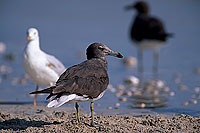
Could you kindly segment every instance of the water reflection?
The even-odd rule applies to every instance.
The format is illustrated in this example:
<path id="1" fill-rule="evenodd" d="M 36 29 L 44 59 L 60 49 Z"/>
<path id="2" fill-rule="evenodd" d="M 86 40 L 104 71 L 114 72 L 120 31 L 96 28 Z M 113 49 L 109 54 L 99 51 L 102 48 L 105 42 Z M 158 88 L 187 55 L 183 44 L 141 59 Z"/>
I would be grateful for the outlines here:
<path id="1" fill-rule="evenodd" d="M 167 99 L 168 95 L 169 88 L 165 86 L 164 82 L 160 80 L 148 80 L 150 81 L 146 81 L 144 87 L 139 88 L 133 92 L 133 96 L 129 98 L 132 105 L 130 106 L 133 108 L 159 108 L 167 106 L 168 98 Z"/>

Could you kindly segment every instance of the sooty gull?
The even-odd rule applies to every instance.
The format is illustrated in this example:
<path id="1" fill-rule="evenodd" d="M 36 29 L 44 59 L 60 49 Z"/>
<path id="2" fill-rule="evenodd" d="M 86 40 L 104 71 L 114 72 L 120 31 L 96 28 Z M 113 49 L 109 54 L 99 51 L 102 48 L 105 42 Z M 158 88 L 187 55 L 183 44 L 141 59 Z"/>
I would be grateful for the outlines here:
<path id="1" fill-rule="evenodd" d="M 32 79 L 37 84 L 36 87 L 36 91 L 38 91 L 39 87 L 39 85 L 50 86 L 54 85 L 58 79 L 59 77 L 65 69 L 64 65 L 57 59 L 54 56 L 47 54 L 40 49 L 39 35 L 38 30 L 34 28 L 29 28 L 27 34 L 27 38 L 28 42 L 25 48 L 23 58 L 23 62 L 25 70 Z M 34 104 L 32 105 L 36 106 L 37 94 L 36 94 L 34 100 Z"/>
<path id="2" fill-rule="evenodd" d="M 166 32 L 163 24 L 159 18 L 153 17 L 149 15 L 149 7 L 147 3 L 143 1 L 139 1 L 125 8 L 128 10 L 131 9 L 136 9 L 137 13 L 130 31 L 130 35 L 131 39 L 135 42 L 138 47 L 138 52 L 139 68 L 139 72 L 140 74 L 143 73 L 143 56 L 142 51 L 145 49 L 150 49 L 154 51 L 154 63 L 153 70 L 155 78 L 157 78 L 158 66 L 158 59 L 159 55 L 158 52 L 159 48 L 165 44 L 167 40 L 167 38 L 172 36 L 172 34 Z"/>
<path id="3" fill-rule="evenodd" d="M 123 58 L 123 57 L 120 53 L 110 50 L 106 45 L 99 43 L 92 43 L 87 49 L 87 60 L 77 65 L 68 68 L 60 77 L 56 83 L 56 85 L 46 89 L 39 91 L 33 92 L 30 94 L 45 93 L 50 93 L 50 94 L 47 98 L 47 99 L 51 97 L 51 96 L 55 96 L 55 98 L 46 106 L 49 107 L 58 107 L 64 104 L 65 103 L 71 103 L 75 102 L 75 106 L 77 113 L 77 118 L 78 122 L 80 121 L 78 107 L 79 107 L 77 102 L 86 101 L 90 101 L 91 103 L 90 110 L 91 108 L 91 115 L 92 119 L 91 122 L 91 126 L 96 126 L 94 123 L 94 116 L 93 112 L 94 108 L 93 105 L 93 101 L 100 99 L 103 95 L 109 83 L 108 68 L 107 60 L 106 60 L 105 56 L 114 56 L 119 58 Z"/>

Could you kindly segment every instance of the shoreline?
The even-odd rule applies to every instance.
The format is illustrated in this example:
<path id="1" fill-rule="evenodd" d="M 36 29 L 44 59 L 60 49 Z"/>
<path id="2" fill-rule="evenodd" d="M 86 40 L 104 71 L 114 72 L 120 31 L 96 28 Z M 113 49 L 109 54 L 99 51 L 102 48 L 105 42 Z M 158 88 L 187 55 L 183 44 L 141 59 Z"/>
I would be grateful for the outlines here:
<path id="1" fill-rule="evenodd" d="M 144 113 L 134 112 L 129 113 L 122 110 L 103 110 L 106 112 L 95 110 L 96 113 L 95 118 L 95 122 L 102 125 L 101 127 L 92 127 L 88 124 L 90 124 L 90 116 L 88 112 L 80 110 L 80 114 L 81 122 L 77 123 L 76 119 L 76 115 L 75 111 L 73 107 L 48 108 L 45 106 L 41 106 L 34 107 L 31 105 L 0 105 L 0 131 L 3 132 L 157 132 L 165 132 L 163 131 L 172 132 L 179 132 L 177 131 L 185 132 L 196 132 L 200 131 L 200 117 L 195 117 L 183 114 L 179 115 L 174 114 L 154 113 L 149 114 L 148 112 Z M 113 112 L 112 116 L 109 112 Z"/>

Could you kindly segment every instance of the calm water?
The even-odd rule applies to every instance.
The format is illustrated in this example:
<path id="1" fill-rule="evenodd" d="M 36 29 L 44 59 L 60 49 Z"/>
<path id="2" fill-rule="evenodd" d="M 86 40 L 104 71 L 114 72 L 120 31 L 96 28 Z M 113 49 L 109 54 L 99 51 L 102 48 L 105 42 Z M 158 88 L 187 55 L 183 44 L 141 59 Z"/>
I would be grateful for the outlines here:
<path id="1" fill-rule="evenodd" d="M 86 47 L 93 42 L 99 42 L 107 44 L 113 50 L 121 52 L 125 56 L 137 56 L 136 48 L 130 40 L 128 34 L 135 12 L 133 11 L 125 11 L 123 7 L 134 2 L 130 0 L 126 1 L 122 0 L 117 1 L 113 0 L 108 1 L 104 0 L 99 1 L 85 0 L 84 2 L 80 0 L 74 1 L 50 1 L 44 0 L 28 1 L 24 0 L 18 1 L 4 0 L 0 0 L 0 42 L 4 42 L 7 47 L 6 53 L 11 53 L 16 55 L 16 61 L 11 62 L 3 60 L 3 55 L 0 55 L 0 65 L 12 66 L 13 71 L 9 76 L 7 80 L 3 79 L 0 85 L 0 101 L 13 101 L 32 102 L 33 98 L 26 95 L 35 89 L 35 85 L 29 82 L 23 86 L 19 84 L 13 86 L 11 82 L 14 77 L 20 77 L 25 73 L 22 62 L 22 56 L 23 50 L 26 44 L 26 30 L 31 26 L 38 28 L 40 33 L 41 49 L 55 55 L 64 63 L 66 67 L 79 63 L 85 59 L 78 58 L 79 53 L 85 52 Z M 168 96 L 168 106 L 161 109 L 155 109 L 152 111 L 161 112 L 174 112 L 179 113 L 186 112 L 194 115 L 199 113 L 200 107 L 200 100 L 196 98 L 190 97 L 195 94 L 194 88 L 200 86 L 200 75 L 194 74 L 194 69 L 200 67 L 200 60 L 199 62 L 200 52 L 199 38 L 200 36 L 200 18 L 199 14 L 200 10 L 200 0 L 176 0 L 170 1 L 150 0 L 149 3 L 151 7 L 151 13 L 162 19 L 165 23 L 167 31 L 175 33 L 175 37 L 169 40 L 167 46 L 161 49 L 160 53 L 159 76 L 176 95 L 172 97 Z M 120 60 L 112 57 L 108 57 L 109 66 L 110 82 L 113 86 L 123 83 L 123 79 L 130 75 L 137 75 L 137 69 L 132 69 L 124 67 Z M 103 98 L 95 103 L 101 104 L 96 108 L 105 108 L 109 106 L 113 107 L 118 100 L 113 93 L 107 91 Z M 145 75 L 145 79 L 152 78 L 151 68 L 152 66 L 152 51 L 145 51 L 144 55 Z M 181 92 L 178 88 L 179 85 L 174 83 L 174 75 L 180 75 L 182 84 L 186 85 L 189 89 Z M 199 102 L 196 104 L 190 104 L 187 106 L 182 106 L 182 103 L 191 99 L 195 99 Z M 120 109 L 130 109 L 131 102 L 121 102 Z M 43 102 L 46 96 L 39 96 L 37 100 Z M 84 108 L 88 108 L 88 103 L 82 103 Z"/>

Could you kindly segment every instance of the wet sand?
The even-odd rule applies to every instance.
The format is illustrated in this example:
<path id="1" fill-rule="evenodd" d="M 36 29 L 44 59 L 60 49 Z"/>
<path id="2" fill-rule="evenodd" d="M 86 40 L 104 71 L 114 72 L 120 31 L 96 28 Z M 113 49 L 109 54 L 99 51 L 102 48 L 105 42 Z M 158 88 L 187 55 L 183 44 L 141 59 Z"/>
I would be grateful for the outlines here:
<path id="1" fill-rule="evenodd" d="M 114 113 L 111 115 L 105 112 L 112 112 L 112 110 L 106 110 L 98 112 L 95 116 L 95 122 L 102 125 L 101 127 L 90 127 L 90 115 L 82 110 L 80 111 L 81 122 L 77 123 L 76 119 L 76 115 L 74 109 L 70 107 L 63 107 L 55 109 L 53 108 L 49 109 L 44 106 L 31 107 L 33 105 L 0 105 L 0 131 L 3 132 L 179 132 L 177 131 L 186 132 L 200 132 L 200 117 L 194 117 L 187 115 L 178 115 L 178 116 L 170 114 L 161 114 L 141 113 L 135 112 L 127 113 L 122 110 L 113 110 Z M 117 112 L 121 112 L 118 114 L 117 116 Z M 121 113 L 123 115 L 118 115 Z"/>

